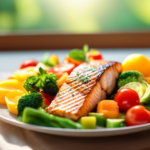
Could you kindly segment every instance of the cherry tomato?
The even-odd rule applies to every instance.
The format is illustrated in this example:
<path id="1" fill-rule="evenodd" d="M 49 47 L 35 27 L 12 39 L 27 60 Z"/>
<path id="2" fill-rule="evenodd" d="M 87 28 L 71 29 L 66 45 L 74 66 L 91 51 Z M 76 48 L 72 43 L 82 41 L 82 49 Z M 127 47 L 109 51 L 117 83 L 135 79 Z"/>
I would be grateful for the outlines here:
<path id="1" fill-rule="evenodd" d="M 26 60 L 21 64 L 20 69 L 22 69 L 28 67 L 35 66 L 39 63 L 38 62 L 34 60 Z"/>
<path id="2" fill-rule="evenodd" d="M 44 99 L 46 105 L 49 106 L 54 98 L 55 98 L 55 95 L 49 95 L 43 92 L 40 92 L 42 95 Z"/>
<path id="3" fill-rule="evenodd" d="M 132 90 L 134 89 L 126 88 L 121 88 L 117 93 L 115 96 L 114 100 L 118 103 L 119 109 L 122 111 L 126 111 L 133 106 L 138 105 L 139 105 L 140 100 L 139 96 L 136 91 Z"/>
<path id="4" fill-rule="evenodd" d="M 150 122 L 150 113 L 145 107 L 140 105 L 138 105 L 131 107 L 126 113 L 126 121 L 125 119 L 126 125 L 130 126 L 143 124 L 148 123 Z"/>
<path id="5" fill-rule="evenodd" d="M 49 69 L 48 72 L 48 73 L 52 72 L 53 73 L 59 78 L 61 77 L 63 73 L 67 72 L 69 75 L 75 67 L 76 66 L 72 63 L 62 63 L 64 64 L 60 64 L 54 67 Z"/>

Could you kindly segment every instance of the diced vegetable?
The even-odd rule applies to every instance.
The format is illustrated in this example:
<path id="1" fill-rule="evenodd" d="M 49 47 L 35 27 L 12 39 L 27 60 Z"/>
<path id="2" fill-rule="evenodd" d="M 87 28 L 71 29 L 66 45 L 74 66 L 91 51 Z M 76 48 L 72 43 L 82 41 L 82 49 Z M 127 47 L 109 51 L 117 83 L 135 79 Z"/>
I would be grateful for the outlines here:
<path id="1" fill-rule="evenodd" d="M 117 102 L 116 102 L 112 100 L 102 100 L 102 101 L 98 103 L 97 110 L 98 113 L 103 113 L 105 118 L 118 118 L 119 114 L 119 108 Z"/>
<path id="2" fill-rule="evenodd" d="M 96 117 L 96 121 L 97 119 L 96 124 L 99 126 L 106 127 L 106 118 L 105 118 L 103 113 L 97 113 L 91 112 L 90 111 L 89 116 L 93 116 Z"/>
<path id="3" fill-rule="evenodd" d="M 36 125 L 49 127 L 64 128 L 79 129 L 83 129 L 83 126 L 79 123 L 73 121 L 69 119 L 56 116 L 52 115 L 46 113 L 32 108 L 27 107 L 24 109 L 22 121 L 25 123 L 33 124 Z"/>
<path id="4" fill-rule="evenodd" d="M 83 116 L 85 117 L 81 117 L 79 121 L 84 128 L 87 129 L 95 129 L 96 127 L 96 117 L 94 116 Z"/>
<path id="5" fill-rule="evenodd" d="M 106 128 L 113 128 L 124 127 L 125 125 L 125 119 L 107 119 L 106 126 Z"/>

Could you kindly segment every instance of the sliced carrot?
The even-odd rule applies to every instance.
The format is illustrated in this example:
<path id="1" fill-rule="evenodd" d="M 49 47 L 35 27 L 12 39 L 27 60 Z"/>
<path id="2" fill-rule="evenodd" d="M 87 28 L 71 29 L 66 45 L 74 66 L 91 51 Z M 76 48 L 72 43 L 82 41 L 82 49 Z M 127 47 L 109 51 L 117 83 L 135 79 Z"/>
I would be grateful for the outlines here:
<path id="1" fill-rule="evenodd" d="M 58 87 L 61 87 L 68 77 L 68 73 L 64 72 L 66 73 L 62 73 L 64 74 L 57 80 L 57 83 Z"/>
<path id="2" fill-rule="evenodd" d="M 145 77 L 148 84 L 150 84 L 150 77 Z"/>
<path id="3" fill-rule="evenodd" d="M 98 103 L 97 112 L 99 113 L 103 113 L 105 117 L 106 118 L 118 118 L 119 114 L 119 108 L 117 104 L 118 103 L 112 100 L 104 100 Z"/>

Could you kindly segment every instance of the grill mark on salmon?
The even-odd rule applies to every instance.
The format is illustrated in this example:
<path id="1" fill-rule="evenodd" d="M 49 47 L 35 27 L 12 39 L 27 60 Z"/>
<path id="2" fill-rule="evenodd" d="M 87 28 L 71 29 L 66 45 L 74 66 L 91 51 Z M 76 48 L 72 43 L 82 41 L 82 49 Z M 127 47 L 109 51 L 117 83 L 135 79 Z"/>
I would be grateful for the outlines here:
<path id="1" fill-rule="evenodd" d="M 92 61 L 88 64 L 84 63 L 74 69 L 63 85 L 60 89 L 56 97 L 52 102 L 46 109 L 48 113 L 64 117 L 69 118 L 75 121 L 79 119 L 81 116 L 85 116 L 95 107 L 98 102 L 106 98 L 106 94 L 110 94 L 112 93 L 114 89 L 116 84 L 116 80 L 121 72 L 122 71 L 122 67 L 120 63 L 100 60 L 102 61 Z"/>

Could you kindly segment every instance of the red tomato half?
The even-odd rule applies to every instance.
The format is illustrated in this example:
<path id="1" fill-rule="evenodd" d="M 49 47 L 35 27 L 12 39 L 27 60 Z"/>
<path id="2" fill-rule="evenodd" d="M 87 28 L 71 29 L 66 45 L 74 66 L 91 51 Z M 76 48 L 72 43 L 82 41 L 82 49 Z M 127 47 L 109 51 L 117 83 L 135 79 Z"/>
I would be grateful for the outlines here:
<path id="1" fill-rule="evenodd" d="M 39 63 L 37 61 L 33 60 L 27 60 L 25 61 L 21 64 L 20 69 L 21 69 L 28 67 L 35 66 Z"/>
<path id="2" fill-rule="evenodd" d="M 49 106 L 52 101 L 55 97 L 57 95 L 49 95 L 43 92 L 40 92 L 42 95 L 44 99 L 46 105 Z"/>
<path id="3" fill-rule="evenodd" d="M 69 75 L 75 67 L 76 66 L 72 63 L 63 63 L 61 64 L 60 64 L 54 67 L 49 69 L 48 72 L 48 73 L 52 72 L 53 73 L 59 78 L 61 77 L 63 73 L 67 72 Z"/>
<path id="4" fill-rule="evenodd" d="M 143 106 L 139 105 L 137 105 L 132 107 L 127 111 L 126 116 L 126 125 L 130 126 L 143 124 L 148 123 L 150 122 L 150 114 L 148 110 Z"/>
<path id="5" fill-rule="evenodd" d="M 126 111 L 133 106 L 138 105 L 139 105 L 140 100 L 139 96 L 136 91 L 132 90 L 134 89 L 126 88 L 121 88 L 117 93 L 115 96 L 114 100 L 118 103 L 119 109 L 122 111 Z"/>

